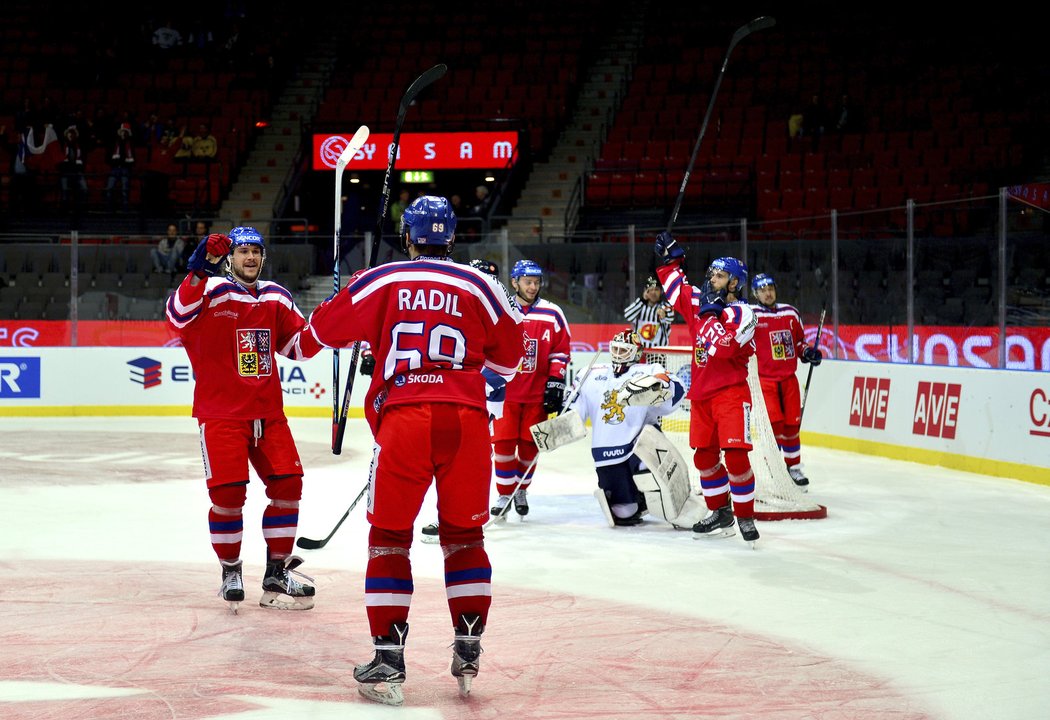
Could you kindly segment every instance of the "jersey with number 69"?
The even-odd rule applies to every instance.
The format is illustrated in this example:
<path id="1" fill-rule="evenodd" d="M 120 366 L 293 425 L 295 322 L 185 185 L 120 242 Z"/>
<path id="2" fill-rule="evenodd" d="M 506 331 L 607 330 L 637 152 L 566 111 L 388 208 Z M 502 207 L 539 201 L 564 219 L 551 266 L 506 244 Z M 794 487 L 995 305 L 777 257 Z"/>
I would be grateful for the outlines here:
<path id="1" fill-rule="evenodd" d="M 413 260 L 390 263 L 355 273 L 344 289 L 315 308 L 299 337 L 299 348 L 308 358 L 322 349 L 346 347 L 360 339 L 368 342 L 377 364 L 365 400 L 365 413 L 374 432 L 384 408 L 400 404 L 424 402 L 444 402 L 486 408 L 486 383 L 481 371 L 484 366 L 506 379 L 512 378 L 522 355 L 522 316 L 499 281 L 475 269 L 444 258 L 420 257 Z"/>

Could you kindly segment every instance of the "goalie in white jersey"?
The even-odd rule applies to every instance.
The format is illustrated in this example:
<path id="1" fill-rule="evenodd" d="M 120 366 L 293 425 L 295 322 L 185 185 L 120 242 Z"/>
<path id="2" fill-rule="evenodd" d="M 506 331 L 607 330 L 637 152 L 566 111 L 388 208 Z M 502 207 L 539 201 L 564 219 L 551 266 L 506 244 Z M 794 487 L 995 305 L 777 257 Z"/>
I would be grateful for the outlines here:
<path id="1" fill-rule="evenodd" d="M 659 418 L 673 411 L 683 400 L 686 390 L 680 379 L 669 374 L 661 364 L 639 362 L 643 348 L 639 335 L 629 328 L 616 335 L 610 343 L 611 364 L 596 364 L 584 379 L 568 411 L 560 416 L 535 426 L 537 443 L 541 449 L 549 449 L 585 436 L 584 423 L 589 419 L 592 425 L 591 446 L 599 487 L 595 494 L 611 527 L 639 525 L 645 511 L 674 523 L 690 493 L 687 465 L 657 426 Z M 543 431 L 552 423 L 551 436 L 545 436 Z"/>

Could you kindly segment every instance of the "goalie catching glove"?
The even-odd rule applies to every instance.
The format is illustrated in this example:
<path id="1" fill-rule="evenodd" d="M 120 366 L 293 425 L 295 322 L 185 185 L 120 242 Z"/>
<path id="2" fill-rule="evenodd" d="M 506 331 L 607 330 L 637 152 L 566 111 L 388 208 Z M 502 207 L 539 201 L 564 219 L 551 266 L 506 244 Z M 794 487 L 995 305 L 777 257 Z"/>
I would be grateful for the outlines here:
<path id="1" fill-rule="evenodd" d="M 669 375 L 663 373 L 628 380 L 617 392 L 617 403 L 623 406 L 657 406 L 668 400 L 672 394 Z"/>

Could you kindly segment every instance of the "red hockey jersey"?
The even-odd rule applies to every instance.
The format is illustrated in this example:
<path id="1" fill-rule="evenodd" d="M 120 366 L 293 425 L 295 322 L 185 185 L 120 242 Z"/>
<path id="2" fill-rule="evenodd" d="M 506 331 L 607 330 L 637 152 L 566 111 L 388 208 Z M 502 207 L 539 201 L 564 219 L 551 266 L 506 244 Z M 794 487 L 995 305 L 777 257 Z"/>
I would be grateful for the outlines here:
<path id="1" fill-rule="evenodd" d="M 517 375 L 507 385 L 506 402 L 525 403 L 542 403 L 548 377 L 564 378 L 570 358 L 570 332 L 564 315 L 559 305 L 538 297 L 535 302 L 521 309 L 524 320 L 524 351 Z"/>
<path id="2" fill-rule="evenodd" d="M 190 273 L 166 303 L 166 315 L 169 323 L 178 333 L 189 357 L 195 376 L 193 417 L 210 419 L 265 419 L 283 416 L 283 396 L 275 359 L 277 353 L 293 359 L 303 359 L 294 348 L 294 342 L 305 321 L 288 290 L 275 282 L 259 280 L 251 290 L 228 278 L 213 277 L 193 287 Z"/>
<path id="3" fill-rule="evenodd" d="M 759 304 L 751 304 L 758 321 L 758 327 L 755 334 L 756 355 L 758 360 L 759 375 L 764 378 L 780 380 L 792 375 L 796 372 L 798 360 L 805 346 L 804 330 L 798 310 L 789 304 L 775 303 L 772 308 Z"/>
<path id="4" fill-rule="evenodd" d="M 421 257 L 414 260 L 390 263 L 355 273 L 342 291 L 315 308 L 297 341 L 301 352 L 308 358 L 324 348 L 343 348 L 358 340 L 368 342 L 377 364 L 365 399 L 365 412 L 374 433 L 384 407 L 417 402 L 448 402 L 486 408 L 485 378 L 480 371 L 485 366 L 507 379 L 513 376 L 522 354 L 522 317 L 500 282 L 473 268 L 444 259 Z"/>
<path id="5" fill-rule="evenodd" d="M 677 264 L 659 266 L 656 270 L 668 300 L 677 312 L 685 318 L 693 341 L 693 361 L 691 371 L 691 383 L 687 396 L 692 400 L 700 400 L 725 387 L 746 382 L 748 360 L 754 352 L 754 344 L 751 340 L 740 345 L 731 330 L 727 330 L 726 323 L 732 325 L 740 313 L 738 306 L 731 305 L 725 309 L 719 318 L 707 313 L 703 318 L 697 315 L 701 305 L 699 289 L 689 284 L 685 275 Z"/>

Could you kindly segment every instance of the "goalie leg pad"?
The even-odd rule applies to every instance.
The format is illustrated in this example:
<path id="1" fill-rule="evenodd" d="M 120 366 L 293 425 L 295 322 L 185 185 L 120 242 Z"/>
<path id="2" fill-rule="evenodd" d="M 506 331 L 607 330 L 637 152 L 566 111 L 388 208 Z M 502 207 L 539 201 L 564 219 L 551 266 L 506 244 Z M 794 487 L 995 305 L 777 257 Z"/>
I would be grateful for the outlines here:
<path id="1" fill-rule="evenodd" d="M 594 495 L 597 500 L 601 510 L 610 528 L 615 527 L 615 522 L 604 489 L 598 488 L 594 490 Z"/>
<path id="2" fill-rule="evenodd" d="M 688 466 L 679 452 L 664 434 L 651 425 L 646 425 L 640 433 L 634 449 L 634 454 L 643 462 L 650 471 L 651 475 L 639 475 L 635 477 L 635 483 L 644 494 L 649 511 L 655 516 L 659 516 L 674 524 L 692 493 L 688 472 Z"/>
<path id="3" fill-rule="evenodd" d="M 531 426 L 530 431 L 537 448 L 542 452 L 549 452 L 564 445 L 577 441 L 586 437 L 586 430 L 580 415 L 574 411 L 570 410 L 562 414 Z"/>

